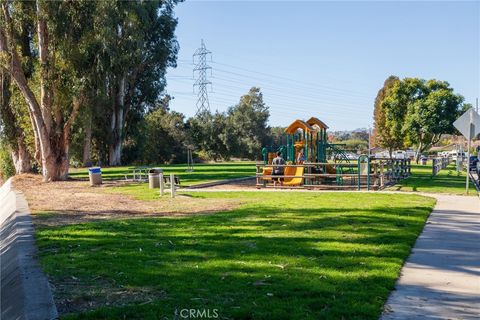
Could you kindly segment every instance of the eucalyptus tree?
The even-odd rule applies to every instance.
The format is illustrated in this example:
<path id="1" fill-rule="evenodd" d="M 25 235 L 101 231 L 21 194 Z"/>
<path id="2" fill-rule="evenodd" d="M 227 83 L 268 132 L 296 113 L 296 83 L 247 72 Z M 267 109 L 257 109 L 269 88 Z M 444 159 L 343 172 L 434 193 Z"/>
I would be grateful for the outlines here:
<path id="1" fill-rule="evenodd" d="M 31 127 L 32 119 L 29 115 L 27 105 L 22 97 L 18 88 L 14 84 L 8 71 L 0 66 L 0 126 L 2 127 L 1 138 L 3 141 L 3 146 L 8 149 L 17 174 L 24 173 L 32 171 L 32 166 L 34 161 L 33 154 L 39 159 L 39 153 L 35 152 L 35 141 L 33 137 L 33 132 Z M 35 10 L 34 5 L 30 2 L 19 2 L 16 9 L 19 13 L 17 22 L 15 26 L 16 42 L 25 76 L 28 81 L 32 81 L 33 75 L 33 55 L 31 46 L 33 25 L 29 18 Z"/>
<path id="2" fill-rule="evenodd" d="M 82 56 L 83 43 L 88 37 L 91 26 L 87 17 L 91 16 L 89 9 L 94 7 L 94 3 L 82 2 L 71 2 L 41 1 L 31 2 L 32 10 L 24 10 L 22 1 L 1 0 L 0 26 L 0 51 L 1 57 L 0 64 L 3 70 L 8 72 L 26 101 L 38 152 L 38 159 L 45 181 L 66 179 L 68 175 L 69 163 L 69 148 L 71 129 L 82 104 L 82 78 L 75 68 L 77 58 Z M 26 19 L 33 26 L 28 44 L 35 53 L 33 66 L 34 72 L 33 80 L 27 78 L 26 68 L 22 61 L 22 47 L 17 44 L 23 40 L 21 34 L 17 32 Z"/>
<path id="3" fill-rule="evenodd" d="M 100 44 L 96 59 L 98 75 L 102 77 L 105 84 L 104 91 L 107 103 L 105 107 L 108 124 L 108 143 L 109 147 L 108 158 L 110 165 L 117 165 L 121 164 L 122 146 L 127 132 L 126 128 L 129 124 L 130 119 L 135 119 L 135 114 L 143 114 L 149 106 L 153 106 L 164 89 L 166 84 L 165 76 L 167 67 L 175 66 L 178 47 L 174 32 L 177 24 L 173 9 L 177 1 L 103 1 L 97 3 L 97 12 L 95 16 L 96 41 Z"/>
<path id="4" fill-rule="evenodd" d="M 102 143 L 106 140 L 109 161 L 113 166 L 120 163 L 121 149 L 129 119 L 143 117 L 146 106 L 154 103 L 165 86 L 165 74 L 167 66 L 174 66 L 178 47 L 174 34 L 177 21 L 173 14 L 173 8 L 177 1 L 51 1 L 39 0 L 31 2 L 0 0 L 0 68 L 9 75 L 25 102 L 31 124 L 35 149 L 35 157 L 46 181 L 67 179 L 68 173 L 72 127 L 82 111 L 83 113 L 79 128 L 86 132 L 84 154 L 87 159 L 90 152 L 90 144 L 96 134 L 101 143 L 96 143 L 97 152 L 101 153 Z"/>
<path id="5" fill-rule="evenodd" d="M 0 139 L 4 148 L 7 148 L 14 166 L 16 174 L 27 173 L 32 171 L 32 153 L 28 146 L 28 129 L 29 121 L 26 108 L 23 101 L 19 101 L 11 94 L 16 92 L 15 88 L 11 85 L 10 76 L 4 70 L 0 70 Z"/>

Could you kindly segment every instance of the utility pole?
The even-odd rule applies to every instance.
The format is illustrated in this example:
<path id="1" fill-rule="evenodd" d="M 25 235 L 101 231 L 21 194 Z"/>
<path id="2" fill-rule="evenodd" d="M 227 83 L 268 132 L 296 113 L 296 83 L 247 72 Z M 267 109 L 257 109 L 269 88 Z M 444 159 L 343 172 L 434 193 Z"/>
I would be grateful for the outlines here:
<path id="1" fill-rule="evenodd" d="M 207 86 L 213 83 L 207 79 L 207 70 L 212 68 L 207 63 L 207 55 L 210 55 L 211 59 L 211 52 L 207 50 L 207 49 L 202 38 L 200 48 L 197 49 L 193 55 L 193 63 L 195 66 L 193 72 L 195 77 L 196 74 L 195 82 L 193 86 L 195 93 L 195 88 L 198 87 L 198 99 L 196 105 L 197 110 L 196 111 L 197 115 L 201 113 L 210 111 L 210 107 L 208 97 Z"/>

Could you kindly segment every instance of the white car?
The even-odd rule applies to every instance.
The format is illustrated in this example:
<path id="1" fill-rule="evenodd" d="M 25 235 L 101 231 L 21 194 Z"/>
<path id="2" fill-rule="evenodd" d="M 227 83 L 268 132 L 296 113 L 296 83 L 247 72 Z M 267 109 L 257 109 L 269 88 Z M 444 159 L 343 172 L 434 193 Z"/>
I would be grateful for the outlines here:
<path id="1" fill-rule="evenodd" d="M 416 156 L 417 152 L 411 149 L 407 149 L 409 150 L 406 150 L 406 157 L 410 159 L 414 159 Z"/>
<path id="2" fill-rule="evenodd" d="M 386 158 L 390 158 L 389 152 L 388 151 L 384 151 L 382 152 L 378 152 L 374 154 L 375 158 L 380 159 Z"/>
<path id="3" fill-rule="evenodd" d="M 393 158 L 396 159 L 406 159 L 407 157 L 407 155 L 405 151 L 401 150 L 397 150 L 393 152 Z"/>
<path id="4" fill-rule="evenodd" d="M 450 156 L 452 156 L 452 158 L 455 162 L 458 159 L 463 160 L 466 156 L 465 152 L 462 152 L 453 150 L 453 151 L 450 152 Z"/>
<path id="5" fill-rule="evenodd" d="M 353 153 L 347 153 L 346 155 L 347 159 L 352 160 L 356 160 L 360 157 L 359 156 Z"/>

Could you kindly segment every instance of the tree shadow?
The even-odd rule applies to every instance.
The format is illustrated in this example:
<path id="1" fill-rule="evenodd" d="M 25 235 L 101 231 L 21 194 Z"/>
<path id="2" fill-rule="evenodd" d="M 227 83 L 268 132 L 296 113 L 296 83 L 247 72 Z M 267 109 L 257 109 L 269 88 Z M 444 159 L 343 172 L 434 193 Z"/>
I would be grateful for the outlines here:
<path id="1" fill-rule="evenodd" d="M 398 207 L 345 208 L 330 206 L 317 209 L 307 207 L 285 208 L 280 205 L 247 205 L 232 211 L 203 216 L 128 219 L 40 229 L 38 239 L 43 265 L 52 278 L 54 285 L 63 286 L 67 294 L 56 298 L 62 301 L 79 301 L 67 296 L 80 281 L 98 289 L 95 278 L 109 283 L 114 287 L 143 288 L 163 293 L 148 304 L 123 307 L 112 299 L 108 302 L 116 308 L 105 306 L 81 316 L 88 318 L 146 318 L 152 311 L 156 314 L 155 318 L 172 317 L 176 307 L 218 308 L 222 317 L 240 319 L 338 319 L 342 318 L 371 319 L 379 316 L 389 292 L 393 287 L 403 262 L 415 241 L 431 208 L 426 206 Z M 90 310 L 88 303 L 65 310 Z M 79 280 L 73 284 L 67 281 L 72 276 Z"/>

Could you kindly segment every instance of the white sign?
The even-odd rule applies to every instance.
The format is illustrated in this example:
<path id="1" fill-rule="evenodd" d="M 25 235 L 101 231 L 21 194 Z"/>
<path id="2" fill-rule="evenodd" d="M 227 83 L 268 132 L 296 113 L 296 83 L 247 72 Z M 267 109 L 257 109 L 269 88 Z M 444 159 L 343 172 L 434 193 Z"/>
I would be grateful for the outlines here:
<path id="1" fill-rule="evenodd" d="M 456 120 L 453 124 L 462 134 L 464 136 L 468 139 L 472 139 L 473 138 L 480 133 L 480 115 L 472 108 L 468 110 Z M 472 126 L 472 132 L 470 133 L 471 128 Z"/>

